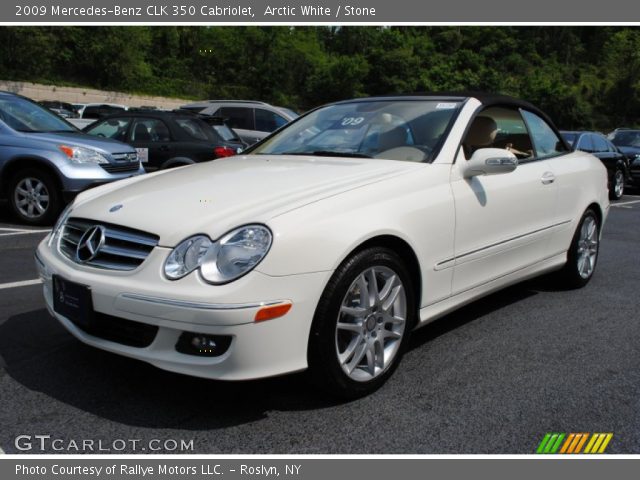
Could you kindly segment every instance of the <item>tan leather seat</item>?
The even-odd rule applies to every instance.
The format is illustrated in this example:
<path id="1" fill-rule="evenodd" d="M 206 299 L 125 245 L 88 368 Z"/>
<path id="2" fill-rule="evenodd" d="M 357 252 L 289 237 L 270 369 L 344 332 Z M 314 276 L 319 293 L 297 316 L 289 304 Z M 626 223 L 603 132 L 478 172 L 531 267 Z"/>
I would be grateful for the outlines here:
<path id="1" fill-rule="evenodd" d="M 469 158 L 476 149 L 491 147 L 496 138 L 497 130 L 497 124 L 492 118 L 485 116 L 477 116 L 473 121 L 471 126 L 467 133 L 463 145 L 466 157 Z"/>

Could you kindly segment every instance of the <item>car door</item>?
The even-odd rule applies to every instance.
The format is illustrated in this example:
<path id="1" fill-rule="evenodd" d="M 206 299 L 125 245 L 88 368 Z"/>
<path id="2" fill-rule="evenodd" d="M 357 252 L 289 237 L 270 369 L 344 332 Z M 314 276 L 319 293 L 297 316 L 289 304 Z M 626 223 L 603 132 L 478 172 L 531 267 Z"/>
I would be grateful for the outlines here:
<path id="1" fill-rule="evenodd" d="M 554 225 L 549 241 L 548 256 L 554 256 L 566 252 L 574 232 L 576 218 L 582 207 L 580 203 L 583 197 L 582 190 L 592 176 L 590 162 L 585 161 L 585 154 L 579 151 L 568 154 L 564 143 L 554 129 L 541 117 L 531 112 L 523 111 L 523 115 L 529 128 L 539 156 L 545 159 L 544 163 L 548 165 L 548 170 L 552 172 L 557 191 L 557 206 L 555 210 Z"/>
<path id="2" fill-rule="evenodd" d="M 466 180 L 461 176 L 460 167 L 472 154 L 465 146 L 466 139 L 472 137 L 473 123 L 456 159 L 456 164 L 452 170 L 451 185 L 455 202 L 456 222 L 454 248 L 454 271 L 452 289 L 453 294 L 461 293 L 523 269 L 544 259 L 548 253 L 548 241 L 553 227 L 557 198 L 557 190 L 553 178 L 553 168 L 550 162 L 536 152 L 529 131 L 520 111 L 514 108 L 492 107 L 481 112 L 479 116 L 489 117 L 496 123 L 498 132 L 493 141 L 483 147 L 508 148 L 517 153 L 519 164 L 513 172 L 486 176 L 476 176 Z"/>
<path id="3" fill-rule="evenodd" d="M 174 155 L 173 141 L 169 130 L 165 122 L 161 119 L 148 117 L 134 117 L 129 133 L 130 137 L 129 142 L 137 151 L 142 164 L 146 171 L 153 171 L 158 169 Z"/>

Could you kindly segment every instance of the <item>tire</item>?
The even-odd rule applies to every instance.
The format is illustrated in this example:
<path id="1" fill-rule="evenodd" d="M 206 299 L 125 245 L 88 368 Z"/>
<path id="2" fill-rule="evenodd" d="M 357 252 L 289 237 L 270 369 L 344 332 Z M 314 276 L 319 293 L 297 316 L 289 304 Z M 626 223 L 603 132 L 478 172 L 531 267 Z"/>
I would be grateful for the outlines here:
<path id="1" fill-rule="evenodd" d="M 563 287 L 571 289 L 582 288 L 589 282 L 592 277 L 596 267 L 599 251 L 599 246 L 600 226 L 597 214 L 592 209 L 588 209 L 583 215 L 574 234 L 568 254 L 567 262 L 561 271 L 559 272 L 558 279 Z M 589 268 L 582 261 L 589 262 Z M 589 248 L 589 252 L 585 252 L 584 247 Z M 594 229 L 590 235 L 589 234 L 592 228 Z M 586 233 L 589 238 L 584 238 Z M 587 254 L 589 258 L 585 257 Z"/>
<path id="2" fill-rule="evenodd" d="M 62 203 L 61 193 L 54 178 L 47 172 L 37 169 L 25 169 L 14 175 L 10 181 L 8 194 L 10 207 L 17 219 L 22 223 L 30 225 L 52 225 L 61 211 Z"/>
<path id="3" fill-rule="evenodd" d="M 330 279 L 321 297 L 313 319 L 309 344 L 309 373 L 314 384 L 332 396 L 347 399 L 357 398 L 373 392 L 383 385 L 397 367 L 403 354 L 416 321 L 417 304 L 410 274 L 400 257 L 390 249 L 379 247 L 371 247 L 358 252 L 343 262 Z M 361 296 L 361 285 L 378 294 Z M 359 307 L 364 301 L 367 307 Z M 372 278 L 377 280 L 374 288 Z"/>
<path id="4" fill-rule="evenodd" d="M 609 190 L 609 196 L 610 200 L 619 200 L 624 194 L 625 180 L 625 176 L 623 170 L 617 168 L 614 173 Z"/>

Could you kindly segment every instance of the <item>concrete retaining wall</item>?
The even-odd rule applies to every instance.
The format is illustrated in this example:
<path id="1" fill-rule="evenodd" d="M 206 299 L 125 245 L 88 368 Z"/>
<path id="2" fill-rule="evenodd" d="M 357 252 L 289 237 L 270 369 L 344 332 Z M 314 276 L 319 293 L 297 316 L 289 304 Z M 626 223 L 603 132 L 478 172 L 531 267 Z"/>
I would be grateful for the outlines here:
<path id="1" fill-rule="evenodd" d="M 47 100 L 54 100 L 72 103 L 113 103 L 122 104 L 133 107 L 150 106 L 165 109 L 175 109 L 187 103 L 191 103 L 193 100 L 137 95 L 113 91 L 104 91 L 86 88 L 63 87 L 26 82 L 6 81 L 0 80 L 0 89 L 25 96 L 36 101 Z"/>

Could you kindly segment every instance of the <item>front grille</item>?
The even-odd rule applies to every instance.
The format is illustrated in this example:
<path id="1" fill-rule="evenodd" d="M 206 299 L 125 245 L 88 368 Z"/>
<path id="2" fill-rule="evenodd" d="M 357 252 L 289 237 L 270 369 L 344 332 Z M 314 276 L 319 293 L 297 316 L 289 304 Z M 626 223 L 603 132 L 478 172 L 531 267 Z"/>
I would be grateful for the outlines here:
<path id="1" fill-rule="evenodd" d="M 159 240 L 158 236 L 137 230 L 101 222 L 78 218 L 70 218 L 63 226 L 59 244 L 59 250 L 64 256 L 77 263 L 110 270 L 127 271 L 134 270 L 142 263 L 157 244 Z M 79 259 L 77 253 L 80 240 L 84 233 L 96 226 L 102 227 L 104 234 L 104 241 L 92 259 L 83 262 Z"/>
<path id="2" fill-rule="evenodd" d="M 156 336 L 158 331 L 158 327 L 105 314 L 98 312 L 94 312 L 91 321 L 88 326 L 73 322 L 77 326 L 88 334 L 106 340 L 133 347 L 142 348 L 147 347 L 152 343 Z"/>
<path id="3" fill-rule="evenodd" d="M 131 164 L 101 164 L 101 167 L 106 171 L 110 173 L 119 173 L 134 172 L 138 171 L 140 163 L 136 162 Z"/>
<path id="4" fill-rule="evenodd" d="M 130 152 L 128 153 L 116 153 L 111 155 L 116 163 L 102 164 L 101 163 L 101 167 L 106 171 L 110 173 L 117 173 L 134 172 L 139 169 L 139 165 L 137 153 Z"/>

